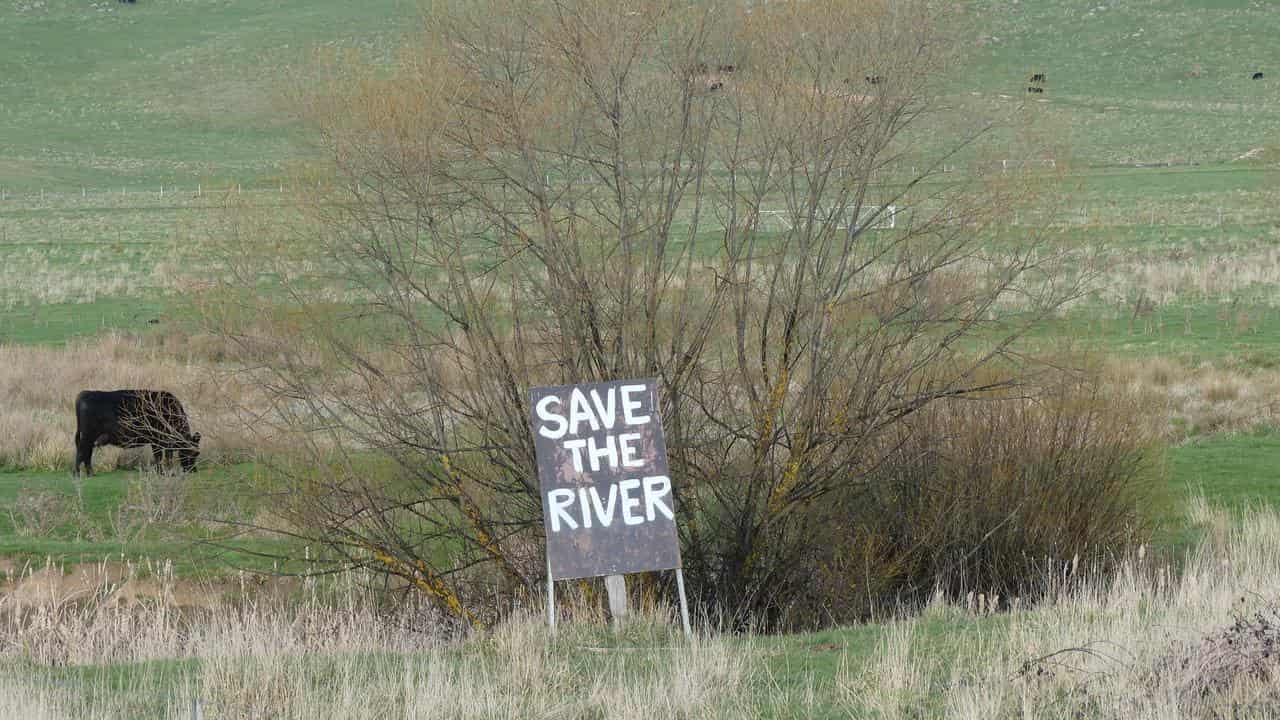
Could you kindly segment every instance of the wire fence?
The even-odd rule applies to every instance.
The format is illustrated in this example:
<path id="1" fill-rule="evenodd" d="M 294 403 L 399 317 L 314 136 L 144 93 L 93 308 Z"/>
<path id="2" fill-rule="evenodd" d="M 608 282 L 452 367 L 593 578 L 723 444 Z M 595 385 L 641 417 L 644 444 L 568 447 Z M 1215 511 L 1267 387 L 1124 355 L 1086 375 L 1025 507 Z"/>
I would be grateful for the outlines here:
<path id="1" fill-rule="evenodd" d="M 1222 203 L 1222 196 L 1180 197 L 1117 203 L 1103 200 L 1038 208 L 1030 207 L 1012 212 L 1005 225 L 1016 227 L 1086 228 L 1091 226 L 1122 227 L 1181 227 L 1204 228 L 1263 225 L 1280 222 L 1280 191 L 1231 205 Z M 6 211 L 102 207 L 115 209 L 150 208 L 161 206 L 192 207 L 216 207 L 233 197 L 250 196 L 261 201 L 305 189 L 293 182 L 258 183 L 182 184 L 163 184 L 152 187 L 131 186 L 22 189 L 0 187 L 0 221 Z M 910 212 L 922 217 L 929 213 L 926 205 L 911 206 L 905 202 L 890 206 L 865 208 L 856 225 L 861 228 L 870 222 L 873 229 L 892 229 L 902 227 Z M 779 231 L 791 230 L 800 220 L 785 210 L 760 208 L 762 227 Z M 1048 168 L 1056 167 L 1056 160 L 1049 160 L 999 161 L 995 167 L 1011 172 L 1032 165 Z M 939 166 L 938 172 L 956 172 L 957 166 Z"/>
<path id="2" fill-rule="evenodd" d="M 162 184 L 152 187 L 141 186 L 57 188 L 21 189 L 11 189 L 0 186 L 0 203 L 26 204 L 55 203 L 63 204 L 79 200 L 126 199 L 142 200 L 149 199 L 206 198 L 212 199 L 241 194 L 282 194 L 289 190 L 299 189 L 298 184 L 281 182 L 268 184 L 258 183 L 252 184 L 234 183 L 220 184 L 170 185 Z"/>

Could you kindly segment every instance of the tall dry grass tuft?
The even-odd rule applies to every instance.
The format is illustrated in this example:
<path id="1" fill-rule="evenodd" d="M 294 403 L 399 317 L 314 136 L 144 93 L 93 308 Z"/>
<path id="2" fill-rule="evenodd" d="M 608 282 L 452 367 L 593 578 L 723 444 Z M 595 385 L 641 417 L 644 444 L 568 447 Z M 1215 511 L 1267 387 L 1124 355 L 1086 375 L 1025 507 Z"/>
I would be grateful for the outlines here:
<path id="1" fill-rule="evenodd" d="M 703 639 L 686 642 L 672 631 L 669 616 L 637 617 L 632 634 L 640 633 L 644 642 L 615 649 L 619 637 L 584 624 L 568 626 L 553 640 L 540 614 L 518 614 L 488 634 L 459 644 L 436 612 L 422 606 L 383 611 L 359 582 L 321 590 L 309 583 L 288 603 L 245 600 L 198 612 L 174 606 L 174 588 L 139 603 L 121 604 L 119 583 L 104 582 L 77 599 L 24 604 L 7 597 L 0 601 L 0 690 L 24 699 L 0 699 L 2 717 L 186 717 L 192 699 L 199 699 L 206 717 L 347 718 L 463 718 L 592 717 L 635 718 L 740 717 L 748 710 L 745 689 L 756 671 L 750 643 Z M 47 683 L 49 675 L 31 668 L 80 666 L 69 682 Z M 175 659 L 195 661 L 179 667 L 151 661 Z M 157 582 L 174 584 L 172 575 L 163 573 Z"/>
<path id="2" fill-rule="evenodd" d="M 193 427 L 203 433 L 202 460 L 235 459 L 256 448 L 269 447 L 272 441 L 259 421 L 243 410 L 257 405 L 251 387 L 238 381 L 236 376 L 210 363 L 202 362 L 191 351 L 181 356 L 137 338 L 110 335 L 90 340 L 73 342 L 62 348 L 0 345 L 0 412 L 0 467 L 51 470 L 71 469 L 73 463 L 75 422 L 74 400 L 80 389 L 162 388 L 176 393 L 190 414 Z M 114 448 L 102 448 L 93 456 L 96 470 L 137 463 L 136 453 L 123 453 Z"/>
<path id="3" fill-rule="evenodd" d="M 1249 431 L 1260 427 L 1280 427 L 1280 369 L 1253 366 L 1229 358 L 1222 363 L 1191 366 L 1170 358 L 1127 360 L 1113 358 L 1109 363 L 1110 381 L 1120 389 L 1139 395 L 1156 414 L 1166 441 L 1177 442 L 1196 436 L 1220 432 Z"/>
<path id="4" fill-rule="evenodd" d="M 1196 515 L 1217 525 L 1178 574 L 1139 551 L 1127 559 L 1114 579 L 1066 585 L 1052 601 L 1037 607 L 1016 609 L 997 618 L 976 619 L 965 605 L 934 604 L 920 621 L 946 627 L 964 640 L 939 642 L 920 632 L 890 632 L 875 657 L 864 668 L 844 667 L 837 678 L 852 716 L 870 710 L 873 717 L 1036 718 L 1182 718 L 1280 717 L 1280 657 L 1267 645 L 1280 643 L 1280 517 L 1273 509 L 1251 509 L 1228 523 L 1224 513 L 1199 501 Z M 933 676 L 920 679 L 919 657 L 928 657 Z M 915 688 L 904 698 L 902 687 Z"/>
<path id="5" fill-rule="evenodd" d="M 908 715 L 921 697 L 927 695 L 930 679 L 922 649 L 914 636 L 919 632 L 916 621 L 904 620 L 890 623 L 878 647 L 879 658 L 883 660 L 855 676 L 851 672 L 847 663 L 841 667 L 841 680 L 837 686 L 847 703 L 865 710 L 879 717 L 896 718 Z"/>

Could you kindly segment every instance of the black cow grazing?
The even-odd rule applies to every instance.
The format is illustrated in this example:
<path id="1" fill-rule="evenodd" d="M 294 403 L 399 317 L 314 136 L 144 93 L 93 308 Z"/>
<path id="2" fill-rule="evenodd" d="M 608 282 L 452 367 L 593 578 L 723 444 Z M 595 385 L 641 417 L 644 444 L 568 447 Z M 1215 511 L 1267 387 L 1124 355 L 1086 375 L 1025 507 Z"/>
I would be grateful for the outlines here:
<path id="1" fill-rule="evenodd" d="M 1028 93 L 1043 93 L 1045 88 L 1035 86 L 1030 86 L 1026 89 Z"/>
<path id="2" fill-rule="evenodd" d="M 1254 72 L 1251 77 L 1252 80 L 1259 80 L 1264 79 L 1264 73 L 1259 71 L 1260 72 Z"/>
<path id="3" fill-rule="evenodd" d="M 169 391 L 139 390 L 118 390 L 114 391 L 83 391 L 77 396 L 75 404 L 77 427 L 75 438 L 76 452 L 74 473 L 79 474 L 82 463 L 88 475 L 92 475 L 91 459 L 95 447 L 105 445 L 132 448 L 150 444 L 157 469 L 161 467 L 167 456 L 176 455 L 184 471 L 194 471 L 199 452 L 200 433 L 191 433 L 186 412 L 179 400 Z"/>
<path id="4" fill-rule="evenodd" d="M 717 72 L 726 74 L 730 74 L 735 72 L 736 66 L 732 64 L 722 64 L 717 66 Z"/>
<path id="5" fill-rule="evenodd" d="M 1043 83 L 1047 82 L 1045 74 L 1041 73 L 1036 73 L 1031 76 L 1029 80 L 1030 83 Z"/>
<path id="6" fill-rule="evenodd" d="M 881 84 L 884 80 L 883 76 L 876 75 L 874 76 L 865 76 L 864 78 L 866 82 L 870 84 L 875 85 Z"/>

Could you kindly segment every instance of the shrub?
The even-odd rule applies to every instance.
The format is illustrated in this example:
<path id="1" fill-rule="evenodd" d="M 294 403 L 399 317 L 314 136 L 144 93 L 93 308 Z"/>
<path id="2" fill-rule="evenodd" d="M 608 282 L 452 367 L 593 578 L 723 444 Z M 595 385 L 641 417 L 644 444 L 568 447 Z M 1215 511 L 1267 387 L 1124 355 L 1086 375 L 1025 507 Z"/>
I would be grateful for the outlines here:
<path id="1" fill-rule="evenodd" d="M 1104 387 L 1097 378 L 1063 382 L 1035 398 L 946 399 L 934 403 L 884 437 L 883 461 L 858 484 L 810 511 L 808 570 L 814 582 L 795 584 L 807 593 L 796 605 L 797 618 L 827 617 L 842 621 L 864 618 L 876 609 L 900 602 L 921 602 L 937 589 L 954 598 L 976 591 L 990 598 L 1032 598 L 1050 589 L 1049 579 L 1086 571 L 1107 573 L 1126 552 L 1149 538 L 1162 453 L 1144 407 L 1132 397 Z"/>

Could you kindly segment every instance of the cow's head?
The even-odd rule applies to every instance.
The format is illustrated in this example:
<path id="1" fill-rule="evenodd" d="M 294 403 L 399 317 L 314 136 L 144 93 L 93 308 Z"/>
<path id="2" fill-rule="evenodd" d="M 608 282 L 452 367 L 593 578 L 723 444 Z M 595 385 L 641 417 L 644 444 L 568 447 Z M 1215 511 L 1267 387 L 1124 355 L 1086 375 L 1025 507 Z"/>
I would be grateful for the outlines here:
<path id="1" fill-rule="evenodd" d="M 199 454 L 199 444 L 201 439 L 201 435 L 198 431 L 189 435 L 189 445 L 179 451 L 180 463 L 184 471 L 189 472 L 194 472 Z"/>

